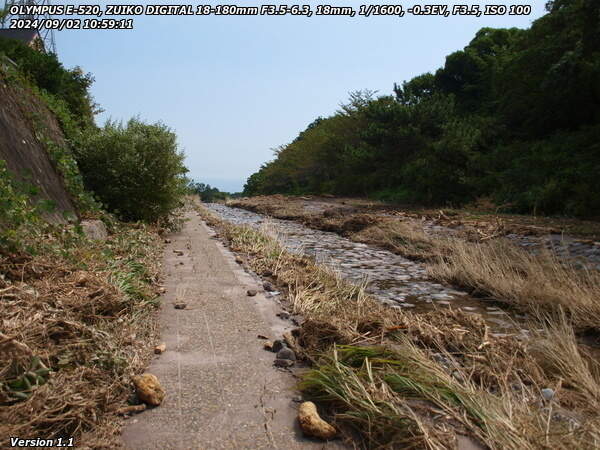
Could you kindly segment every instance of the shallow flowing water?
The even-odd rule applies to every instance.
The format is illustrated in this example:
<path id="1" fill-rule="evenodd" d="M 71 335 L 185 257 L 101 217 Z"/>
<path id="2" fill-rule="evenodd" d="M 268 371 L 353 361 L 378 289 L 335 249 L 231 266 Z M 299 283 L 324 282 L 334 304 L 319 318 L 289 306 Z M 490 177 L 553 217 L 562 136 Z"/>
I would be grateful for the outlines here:
<path id="1" fill-rule="evenodd" d="M 313 257 L 317 261 L 339 272 L 342 277 L 354 283 L 365 283 L 367 291 L 383 303 L 393 308 L 412 308 L 425 311 L 450 306 L 461 309 L 468 313 L 481 315 L 491 327 L 495 334 L 527 334 L 527 330 L 521 329 L 514 323 L 523 316 L 512 316 L 498 307 L 486 305 L 483 301 L 470 297 L 466 292 L 435 282 L 428 278 L 424 265 L 407 259 L 388 251 L 361 243 L 354 242 L 335 233 L 312 229 L 296 222 L 271 218 L 252 212 L 219 204 L 205 204 L 208 208 L 225 220 L 238 225 L 247 225 L 257 228 L 268 226 L 276 233 L 284 246 L 290 251 Z"/>

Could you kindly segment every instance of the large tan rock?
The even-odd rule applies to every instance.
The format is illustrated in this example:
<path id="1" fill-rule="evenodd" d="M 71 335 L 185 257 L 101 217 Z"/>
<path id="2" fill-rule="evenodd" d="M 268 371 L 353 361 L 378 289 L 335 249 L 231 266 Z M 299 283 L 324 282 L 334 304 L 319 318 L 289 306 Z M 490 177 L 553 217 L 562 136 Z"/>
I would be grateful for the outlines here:
<path id="1" fill-rule="evenodd" d="M 165 392 L 156 376 L 149 373 L 145 373 L 141 375 L 133 377 L 133 381 L 136 388 L 137 394 L 140 400 L 145 403 L 152 406 L 157 406 L 161 404 L 165 396 Z"/>
<path id="2" fill-rule="evenodd" d="M 321 419 L 317 411 L 316 405 L 312 402 L 303 402 L 300 406 L 298 416 L 299 423 L 301 428 L 306 435 L 315 437 L 326 440 L 333 438 L 336 434 L 336 429 L 328 423 Z"/>
<path id="3" fill-rule="evenodd" d="M 80 224 L 84 233 L 88 239 L 95 240 L 103 241 L 107 239 L 108 233 L 105 224 L 100 220 L 83 220 Z"/>

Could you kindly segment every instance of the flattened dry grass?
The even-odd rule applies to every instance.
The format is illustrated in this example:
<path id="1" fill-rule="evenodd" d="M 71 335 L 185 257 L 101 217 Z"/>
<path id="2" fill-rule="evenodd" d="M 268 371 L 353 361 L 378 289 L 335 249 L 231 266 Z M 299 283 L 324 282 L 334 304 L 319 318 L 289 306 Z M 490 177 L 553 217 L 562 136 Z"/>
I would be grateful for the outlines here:
<path id="1" fill-rule="evenodd" d="M 586 267 L 579 267 L 572 262 L 562 260 L 548 250 L 534 255 L 504 238 L 482 241 L 469 241 L 455 237 L 432 237 L 411 223 L 387 221 L 370 227 L 352 236 L 355 240 L 382 246 L 408 258 L 424 261 L 428 266 L 428 273 L 434 279 L 465 288 L 475 295 L 502 302 L 519 310 L 531 313 L 534 318 L 541 313 L 558 314 L 561 310 L 568 314 L 577 331 L 589 329 L 600 331 L 600 272 Z"/>
<path id="2" fill-rule="evenodd" d="M 150 357 L 149 346 L 156 337 L 156 283 L 158 275 L 158 255 L 161 250 L 157 233 L 145 227 L 124 226 L 113 222 L 111 234 L 106 242 L 92 242 L 72 231 L 53 230 L 46 235 L 44 244 L 38 243 L 36 255 L 3 253 L 0 257 L 0 446 L 8 445 L 9 436 L 56 438 L 73 437 L 77 446 L 92 448 L 116 448 L 119 428 L 117 409 L 125 405 L 131 391 L 130 376 L 143 369 Z"/>
<path id="3" fill-rule="evenodd" d="M 477 293 L 514 305 L 525 311 L 532 312 L 541 311 L 556 314 L 561 310 L 567 313 L 578 331 L 590 328 L 600 331 L 600 272 L 584 268 L 577 268 L 548 252 L 537 255 L 532 255 L 504 239 L 478 243 L 472 243 L 454 239 L 449 242 L 451 251 L 440 257 L 429 267 L 429 274 L 437 279 L 468 288 Z"/>
<path id="4" fill-rule="evenodd" d="M 543 323 L 543 330 L 525 342 L 513 337 L 492 337 L 480 317 L 453 310 L 438 310 L 423 314 L 385 308 L 367 295 L 361 287 L 348 284 L 333 272 L 306 258 L 285 252 L 268 230 L 261 232 L 223 222 L 205 210 L 199 210 L 203 217 L 220 231 L 233 250 L 246 255 L 249 266 L 259 274 L 269 274 L 286 294 L 291 309 L 305 318 L 302 324 L 292 335 L 299 356 L 311 363 L 312 369 L 304 373 L 300 387 L 306 396 L 318 402 L 322 409 L 348 439 L 359 439 L 358 445 L 370 448 L 457 448 L 464 439 L 495 449 L 545 449 L 597 448 L 600 444 L 600 425 L 597 412 L 600 375 L 597 361 L 576 341 L 571 316 L 564 314 L 539 317 L 536 327 Z M 543 388 L 554 389 L 554 398 L 545 401 L 540 393 Z"/>

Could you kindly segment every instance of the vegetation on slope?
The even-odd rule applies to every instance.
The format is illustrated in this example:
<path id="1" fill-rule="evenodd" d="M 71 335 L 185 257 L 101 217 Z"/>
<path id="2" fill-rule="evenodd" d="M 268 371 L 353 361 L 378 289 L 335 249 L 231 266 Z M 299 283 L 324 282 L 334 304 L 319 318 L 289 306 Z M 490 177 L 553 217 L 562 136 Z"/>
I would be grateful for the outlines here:
<path id="1" fill-rule="evenodd" d="M 180 205 L 180 200 L 186 191 L 184 156 L 177 146 L 175 134 L 163 123 L 147 124 L 134 117 L 125 124 L 108 121 L 103 127 L 96 127 L 93 116 L 100 111 L 89 93 L 89 89 L 93 82 L 92 74 L 84 74 L 80 68 L 65 69 L 54 54 L 40 53 L 14 40 L 0 39 L 0 54 L 4 54 L 17 64 L 17 69 L 8 69 L 10 73 L 7 79 L 32 91 L 40 97 L 59 120 L 65 139 L 64 143 L 49 139 L 39 121 L 32 117 L 38 139 L 42 140 L 64 178 L 71 195 L 77 202 L 80 209 L 88 210 L 98 207 L 91 198 L 90 193 L 109 211 L 126 220 L 154 221 L 167 218 L 170 212 Z"/>
<path id="2" fill-rule="evenodd" d="M 274 159 L 248 178 L 245 195 L 281 193 L 324 193 L 350 195 L 369 195 L 385 200 L 407 203 L 459 205 L 481 196 L 490 196 L 499 204 L 518 212 L 560 213 L 584 216 L 599 216 L 600 196 L 589 194 L 600 190 L 600 146 L 600 4 L 593 0 L 555 0 L 547 4 L 548 13 L 534 22 L 529 30 L 482 28 L 465 48 L 448 56 L 443 67 L 434 73 L 426 73 L 394 87 L 394 95 L 377 97 L 367 91 L 352 93 L 349 101 L 334 116 L 316 119 L 292 142 L 279 148 Z"/>

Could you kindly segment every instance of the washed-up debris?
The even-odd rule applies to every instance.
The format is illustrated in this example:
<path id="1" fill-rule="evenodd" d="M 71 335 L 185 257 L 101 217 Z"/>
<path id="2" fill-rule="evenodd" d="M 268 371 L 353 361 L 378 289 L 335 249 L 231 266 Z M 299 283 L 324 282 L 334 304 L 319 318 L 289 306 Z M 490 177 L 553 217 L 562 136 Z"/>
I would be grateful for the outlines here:
<path id="1" fill-rule="evenodd" d="M 298 419 L 301 429 L 306 435 L 315 437 L 326 440 L 333 438 L 336 434 L 336 429 L 320 417 L 317 411 L 316 405 L 312 402 L 303 402 L 299 408 Z"/>
<path id="2" fill-rule="evenodd" d="M 165 352 L 166 350 L 166 344 L 164 343 L 162 343 L 156 346 L 155 345 L 154 352 L 156 354 L 161 354 Z"/>
<path id="3" fill-rule="evenodd" d="M 128 414 L 140 412 L 145 410 L 146 408 L 146 404 L 140 404 L 138 405 L 130 405 L 119 409 L 115 412 L 119 415 L 126 415 Z"/>

